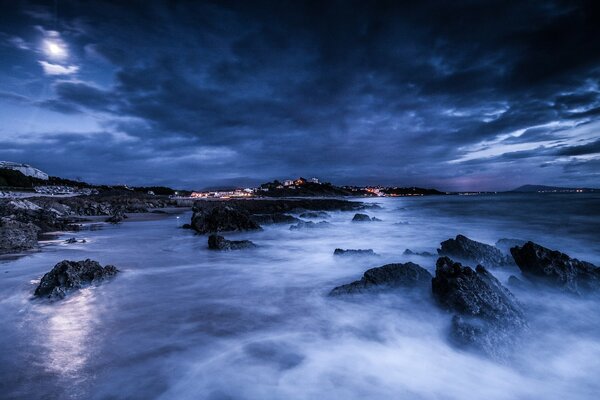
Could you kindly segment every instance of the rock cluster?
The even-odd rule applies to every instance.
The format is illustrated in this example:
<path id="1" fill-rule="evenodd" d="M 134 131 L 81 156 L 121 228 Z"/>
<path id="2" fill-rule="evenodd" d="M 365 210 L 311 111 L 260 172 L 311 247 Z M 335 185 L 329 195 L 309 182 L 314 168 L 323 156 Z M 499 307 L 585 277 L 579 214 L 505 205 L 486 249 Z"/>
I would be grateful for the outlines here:
<path id="1" fill-rule="evenodd" d="M 521 247 L 514 247 L 510 250 L 514 258 L 524 277 L 532 281 L 558 288 L 566 292 L 579 295 L 600 290 L 600 268 L 590 263 L 572 258 L 565 254 L 558 251 L 551 250 L 529 241 Z"/>
<path id="2" fill-rule="evenodd" d="M 34 293 L 38 297 L 59 298 L 64 298 L 69 292 L 91 284 L 97 283 L 117 274 L 118 270 L 114 266 L 110 265 L 103 267 L 96 261 L 87 259 L 83 261 L 72 261 L 64 260 L 55 265 L 53 269 L 44 275 Z"/>
<path id="3" fill-rule="evenodd" d="M 290 225 L 290 230 L 301 230 L 305 229 L 322 228 L 327 227 L 331 224 L 325 221 L 323 221 L 316 223 L 311 221 L 305 222 L 306 221 L 301 221 L 296 224 L 291 226 Z"/>
<path id="4" fill-rule="evenodd" d="M 371 217 L 366 214 L 358 213 L 356 213 L 353 218 L 352 221 L 353 222 L 366 222 L 377 221 L 381 221 L 381 220 L 375 217 Z"/>
<path id="5" fill-rule="evenodd" d="M 430 273 L 425 269 L 416 264 L 410 262 L 408 263 L 389 264 L 379 267 L 370 269 L 366 271 L 360 280 L 334 288 L 330 293 L 331 296 L 336 296 L 344 294 L 361 293 L 366 291 L 396 288 L 422 288 L 429 287 L 432 277 Z"/>
<path id="6" fill-rule="evenodd" d="M 493 357 L 503 358 L 507 350 L 515 344 L 520 332 L 526 329 L 527 325 L 522 308 L 510 291 L 503 286 L 496 278 L 483 267 L 478 265 L 475 270 L 457 263 L 446 257 L 440 257 L 436 264 L 436 274 L 432 281 L 432 292 L 438 304 L 445 309 L 455 313 L 452 320 L 451 337 L 458 345 L 479 350 Z"/>
<path id="7" fill-rule="evenodd" d="M 377 254 L 372 250 L 374 249 L 346 249 L 336 248 L 334 251 L 334 255 L 341 256 L 377 256 Z"/>
<path id="8" fill-rule="evenodd" d="M 441 243 L 441 247 L 438 251 L 439 256 L 446 256 L 463 261 L 473 262 L 484 265 L 488 267 L 498 267 L 512 264 L 512 261 L 497 248 L 493 246 L 472 240 L 462 235 L 457 235 L 455 239 L 449 239 Z"/>
<path id="9" fill-rule="evenodd" d="M 212 250 L 235 250 L 251 248 L 257 247 L 254 243 L 248 240 L 233 241 L 225 239 L 223 236 L 213 234 L 208 237 L 208 248 Z"/>
<path id="10" fill-rule="evenodd" d="M 0 254 L 16 252 L 32 249 L 37 247 L 37 239 L 40 229 L 32 223 L 24 223 L 8 218 L 4 217 L 0 219 Z"/>
<path id="11" fill-rule="evenodd" d="M 193 229 L 202 234 L 219 232 L 238 231 L 260 230 L 261 228 L 257 223 L 252 220 L 248 214 L 227 205 L 222 204 L 213 208 L 207 209 L 202 209 L 194 212 L 192 216 L 191 225 Z"/>

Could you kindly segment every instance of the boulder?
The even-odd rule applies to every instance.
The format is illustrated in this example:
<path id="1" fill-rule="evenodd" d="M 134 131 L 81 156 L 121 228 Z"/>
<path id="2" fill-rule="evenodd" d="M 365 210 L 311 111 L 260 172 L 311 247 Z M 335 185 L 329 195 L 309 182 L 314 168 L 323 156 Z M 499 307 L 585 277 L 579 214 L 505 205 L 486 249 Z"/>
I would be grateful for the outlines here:
<path id="1" fill-rule="evenodd" d="M 515 345 L 521 332 L 526 329 L 527 325 L 522 308 L 510 291 L 503 286 L 493 275 L 480 265 L 474 270 L 453 261 L 447 257 L 442 257 L 437 260 L 436 267 L 436 274 L 432 281 L 432 292 L 438 304 L 443 308 L 455 314 L 452 320 L 450 337 L 454 343 L 461 347 L 478 350 L 494 358 L 504 358 Z"/>
<path id="2" fill-rule="evenodd" d="M 261 227 L 248 216 L 250 215 L 226 205 L 220 205 L 209 209 L 200 209 L 192 214 L 191 224 L 192 228 L 201 234 L 232 231 L 240 231 L 261 230 Z"/>
<path id="3" fill-rule="evenodd" d="M 511 265 L 512 261 L 497 248 L 493 246 L 472 240 L 462 235 L 457 235 L 455 239 L 449 239 L 441 243 L 441 247 L 438 251 L 439 256 L 446 256 L 463 261 L 470 261 L 490 267 L 495 267 Z"/>
<path id="4" fill-rule="evenodd" d="M 296 224 L 291 226 L 290 225 L 290 230 L 300 230 L 305 229 L 322 228 L 327 227 L 331 224 L 325 221 L 320 221 L 322 222 L 315 223 L 311 221 L 305 222 L 306 221 L 301 221 Z"/>
<path id="5" fill-rule="evenodd" d="M 66 240 L 65 241 L 66 244 L 74 244 L 78 242 L 76 238 L 75 237 L 71 237 L 73 238 L 70 238 Z"/>
<path id="6" fill-rule="evenodd" d="M 432 275 L 425 269 L 416 264 L 410 262 L 408 263 L 389 264 L 379 267 L 370 269 L 366 271 L 361 279 L 348 284 L 336 287 L 329 293 L 332 296 L 347 294 L 360 293 L 373 290 L 381 290 L 395 288 L 428 288 L 431 282 Z"/>
<path id="7" fill-rule="evenodd" d="M 262 214 L 252 215 L 250 218 L 258 224 L 272 224 L 287 223 L 291 224 L 296 223 L 301 220 L 289 214 L 279 213 L 275 213 L 273 214 Z"/>
<path id="8" fill-rule="evenodd" d="M 115 213 L 105 220 L 105 222 L 111 223 L 113 224 L 117 224 L 123 221 L 126 217 L 123 213 L 119 212 L 115 212 Z"/>
<path id="9" fill-rule="evenodd" d="M 254 243 L 248 240 L 234 241 L 225 239 L 223 236 L 213 234 L 208 237 L 208 248 L 212 250 L 235 250 L 251 248 L 257 247 Z"/>
<path id="10" fill-rule="evenodd" d="M 336 248 L 334 251 L 334 255 L 343 256 L 377 256 L 377 254 L 371 249 L 346 249 Z"/>
<path id="11" fill-rule="evenodd" d="M 374 217 L 372 218 L 365 214 L 360 213 L 356 213 L 353 218 L 352 221 L 353 222 L 365 222 L 378 221 L 382 221 L 379 219 Z"/>
<path id="12" fill-rule="evenodd" d="M 515 247 L 510 250 L 518 267 L 524 276 L 534 282 L 557 288 L 566 292 L 579 295 L 600 290 L 600 268 L 588 262 L 578 260 L 558 251 L 551 250 L 529 241 L 521 247 Z"/>
<path id="13" fill-rule="evenodd" d="M 31 249 L 37 247 L 37 240 L 40 229 L 32 223 L 25 223 L 14 220 L 10 218 L 0 218 L 0 254 L 13 253 Z"/>
<path id="14" fill-rule="evenodd" d="M 60 298 L 64 298 L 69 292 L 91 284 L 95 284 L 115 275 L 118 271 L 114 266 L 110 265 L 103 267 L 96 261 L 87 259 L 83 261 L 72 261 L 64 260 L 55 265 L 53 269 L 44 275 L 34 293 L 37 297 Z"/>

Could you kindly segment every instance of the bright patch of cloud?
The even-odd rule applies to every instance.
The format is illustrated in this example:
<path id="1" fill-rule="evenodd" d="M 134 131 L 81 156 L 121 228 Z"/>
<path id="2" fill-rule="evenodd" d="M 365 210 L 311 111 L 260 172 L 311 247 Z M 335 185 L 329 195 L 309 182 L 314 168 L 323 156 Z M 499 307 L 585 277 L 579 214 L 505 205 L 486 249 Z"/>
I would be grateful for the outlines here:
<path id="1" fill-rule="evenodd" d="M 69 65 L 65 66 L 54 64 L 44 61 L 39 61 L 39 62 L 43 69 L 46 75 L 71 75 L 76 73 L 79 69 L 79 67 L 75 65 Z"/>

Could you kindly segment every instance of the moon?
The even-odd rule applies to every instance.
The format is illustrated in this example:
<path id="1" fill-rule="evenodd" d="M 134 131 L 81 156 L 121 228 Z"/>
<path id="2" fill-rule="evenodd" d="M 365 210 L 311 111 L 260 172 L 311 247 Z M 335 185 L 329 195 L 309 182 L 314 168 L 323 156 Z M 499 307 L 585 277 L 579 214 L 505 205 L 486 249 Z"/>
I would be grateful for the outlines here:
<path id="1" fill-rule="evenodd" d="M 59 59 L 67 57 L 67 50 L 65 45 L 56 41 L 50 40 L 46 40 L 44 48 L 45 53 L 50 57 Z"/>

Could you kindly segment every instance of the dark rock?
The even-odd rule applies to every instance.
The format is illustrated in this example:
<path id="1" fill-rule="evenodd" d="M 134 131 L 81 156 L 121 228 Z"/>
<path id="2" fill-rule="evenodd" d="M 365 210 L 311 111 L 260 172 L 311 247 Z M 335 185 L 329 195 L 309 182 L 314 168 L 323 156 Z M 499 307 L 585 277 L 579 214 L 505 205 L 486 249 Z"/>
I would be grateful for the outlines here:
<path id="1" fill-rule="evenodd" d="M 590 263 L 572 258 L 565 254 L 558 251 L 551 250 L 529 241 L 521 247 L 515 247 L 510 250 L 515 260 L 523 275 L 534 282 L 539 283 L 558 288 L 567 292 L 579 295 L 589 292 L 598 291 L 600 288 L 600 268 Z"/>
<path id="2" fill-rule="evenodd" d="M 188 223 L 184 224 L 180 227 L 183 229 L 192 229 L 192 225 L 190 224 L 186 224 Z"/>
<path id="3" fill-rule="evenodd" d="M 426 257 L 431 257 L 435 256 L 435 255 L 429 252 L 413 252 L 413 251 L 409 249 L 405 249 L 404 253 L 402 254 L 407 255 L 414 255 Z"/>
<path id="4" fill-rule="evenodd" d="M 523 246 L 527 241 L 519 239 L 501 238 L 503 239 L 499 239 L 495 244 L 495 247 L 502 251 L 505 255 L 510 255 L 510 250 L 512 247 Z"/>
<path id="5" fill-rule="evenodd" d="M 126 218 L 124 214 L 119 212 L 118 211 L 104 221 L 110 223 L 114 224 L 117 224 L 121 222 Z"/>
<path id="6" fill-rule="evenodd" d="M 320 221 L 322 222 L 315 223 L 311 221 L 305 222 L 306 221 L 301 221 L 296 224 L 291 226 L 290 225 L 290 230 L 300 230 L 305 229 L 322 228 L 327 227 L 331 224 L 325 221 Z"/>
<path id="7" fill-rule="evenodd" d="M 211 209 L 202 209 L 194 212 L 192 216 L 191 225 L 193 229 L 202 234 L 209 233 L 233 231 L 240 231 L 261 230 L 261 228 L 257 223 L 250 219 L 249 215 L 244 212 L 235 209 L 229 206 L 221 204 Z"/>
<path id="8" fill-rule="evenodd" d="M 64 298 L 69 291 L 75 290 L 88 285 L 99 282 L 115 275 L 118 271 L 114 266 L 110 265 L 103 267 L 97 262 L 88 259 L 83 261 L 72 261 L 64 260 L 54 266 L 52 270 L 44 275 L 35 291 L 35 296 L 53 298 Z"/>
<path id="9" fill-rule="evenodd" d="M 498 249 L 493 246 L 472 240 L 462 235 L 457 235 L 455 239 L 449 239 L 441 243 L 441 248 L 437 250 L 439 255 L 452 257 L 464 261 L 472 261 L 490 267 L 495 267 L 508 265 L 512 264 L 511 260 Z"/>
<path id="10" fill-rule="evenodd" d="M 75 237 L 71 237 L 73 238 L 70 238 L 66 240 L 65 241 L 66 244 L 73 244 L 77 243 L 77 239 Z"/>
<path id="11" fill-rule="evenodd" d="M 331 297 L 344 294 L 361 293 L 366 291 L 387 289 L 394 288 L 428 288 L 432 278 L 430 273 L 425 269 L 416 264 L 410 262 L 408 263 L 388 264 L 381 267 L 373 268 L 366 271 L 360 280 L 334 288 L 330 293 Z"/>
<path id="12" fill-rule="evenodd" d="M 300 213 L 300 218 L 312 219 L 323 218 L 329 218 L 330 216 L 328 213 L 321 211 L 317 212 L 305 212 L 301 214 Z"/>
<path id="13" fill-rule="evenodd" d="M 336 248 L 334 251 L 334 255 L 345 256 L 377 256 L 377 254 L 371 249 L 346 249 Z"/>
<path id="14" fill-rule="evenodd" d="M 369 222 L 374 220 L 366 214 L 356 213 L 353 218 L 352 221 L 355 222 Z"/>
<path id="15" fill-rule="evenodd" d="M 371 220 L 371 221 L 376 222 L 381 222 L 382 220 L 376 217 L 372 217 Z"/>
<path id="16" fill-rule="evenodd" d="M 336 199 L 280 199 L 274 200 L 270 199 L 232 200 L 223 201 L 211 201 L 201 200 L 194 203 L 193 211 L 207 210 L 225 205 L 249 215 L 264 214 L 287 213 L 294 212 L 298 210 L 313 211 L 353 211 L 363 209 L 367 207 L 366 203 Z"/>
<path id="17" fill-rule="evenodd" d="M 277 213 L 273 214 L 262 214 L 252 215 L 250 218 L 258 224 L 272 224 L 287 223 L 291 224 L 296 223 L 301 220 L 289 214 Z"/>
<path id="18" fill-rule="evenodd" d="M 208 237 L 208 248 L 212 250 L 235 250 L 251 248 L 257 247 L 254 243 L 248 240 L 234 241 L 225 239 L 223 236 L 213 234 Z"/>
<path id="19" fill-rule="evenodd" d="M 475 349 L 495 358 L 504 358 L 517 341 L 519 334 L 528 326 L 520 305 L 509 290 L 502 286 L 500 282 L 482 266 L 478 265 L 475 270 L 457 263 L 446 257 L 440 257 L 436 264 L 436 275 L 432 281 L 432 292 L 437 302 L 441 307 L 457 314 L 452 320 L 451 333 L 451 339 L 461 347 Z"/>
<path id="20" fill-rule="evenodd" d="M 31 223 L 25 223 L 14 220 L 10 218 L 0 218 L 0 254 L 13 253 L 31 249 L 37 247 L 37 240 L 40 229 L 35 225 Z"/>

